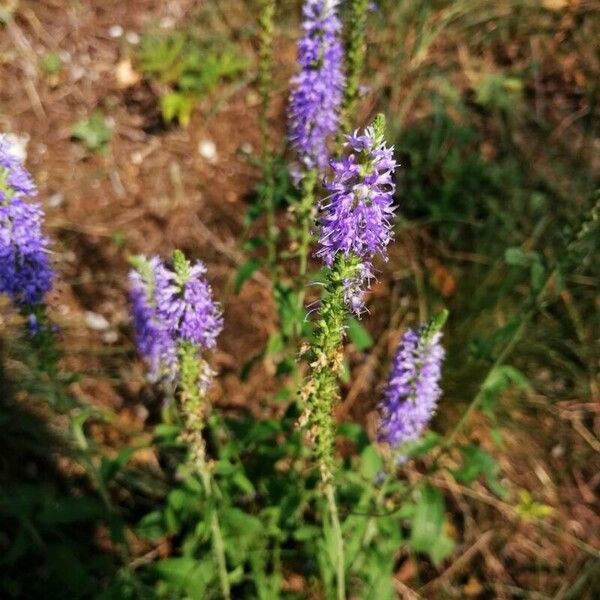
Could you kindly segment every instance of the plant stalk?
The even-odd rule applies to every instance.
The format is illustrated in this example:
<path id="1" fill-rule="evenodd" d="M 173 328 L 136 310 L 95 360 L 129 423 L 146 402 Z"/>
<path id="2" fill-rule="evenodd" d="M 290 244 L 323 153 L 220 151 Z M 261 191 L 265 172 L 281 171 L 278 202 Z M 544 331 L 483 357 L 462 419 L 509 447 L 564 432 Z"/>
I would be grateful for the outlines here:
<path id="1" fill-rule="evenodd" d="M 315 202 L 315 190 L 317 178 L 317 173 L 315 169 L 312 169 L 305 174 L 302 184 L 303 186 L 303 192 L 301 201 L 299 207 L 299 214 L 300 238 L 298 252 L 299 265 L 297 299 L 298 314 L 302 313 L 304 306 L 306 283 L 306 279 L 308 268 L 308 257 L 310 249 L 311 237 L 311 227 Z M 297 330 L 298 337 L 300 336 L 301 324 Z"/>
<path id="2" fill-rule="evenodd" d="M 265 180 L 262 196 L 262 201 L 265 209 L 267 221 L 267 248 L 268 266 L 275 283 L 278 275 L 277 256 L 277 243 L 278 231 L 276 223 L 272 149 L 268 117 L 271 101 L 271 94 L 273 75 L 273 44 L 275 0 L 260 0 L 259 31 L 259 56 L 258 85 L 261 102 L 259 122 L 262 144 L 262 161 Z"/>
<path id="3" fill-rule="evenodd" d="M 345 557 L 343 536 L 335 496 L 335 491 L 331 480 L 325 481 L 325 491 L 327 499 L 333 532 L 334 533 L 336 549 L 336 572 L 337 594 L 337 600 L 346 600 L 345 569 Z"/>
<path id="4" fill-rule="evenodd" d="M 204 426 L 204 419 L 206 400 L 202 386 L 202 380 L 209 368 L 197 355 L 196 349 L 190 344 L 183 343 L 179 350 L 179 357 L 181 377 L 181 403 L 185 419 L 186 431 L 186 439 L 191 451 L 190 462 L 200 475 L 206 498 L 211 510 L 211 538 L 214 558 L 217 565 L 222 597 L 226 600 L 231 600 L 231 591 L 228 577 L 224 544 L 218 516 L 211 472 L 206 456 L 206 446 L 202 433 Z"/>
<path id="5" fill-rule="evenodd" d="M 196 456 L 198 460 L 198 467 L 207 499 L 212 504 L 211 509 L 211 520 L 210 522 L 213 547 L 213 552 L 217 565 L 222 595 L 225 600 L 230 600 L 231 593 L 227 570 L 224 542 L 214 501 L 214 497 L 210 469 L 207 463 L 204 440 L 200 436 Z"/>
<path id="6" fill-rule="evenodd" d="M 360 94 L 360 80 L 364 65 L 366 53 L 366 23 L 370 0 L 351 0 L 346 41 L 346 85 L 343 106 L 343 130 L 348 132 L 352 129 L 351 125 L 356 103 Z"/>

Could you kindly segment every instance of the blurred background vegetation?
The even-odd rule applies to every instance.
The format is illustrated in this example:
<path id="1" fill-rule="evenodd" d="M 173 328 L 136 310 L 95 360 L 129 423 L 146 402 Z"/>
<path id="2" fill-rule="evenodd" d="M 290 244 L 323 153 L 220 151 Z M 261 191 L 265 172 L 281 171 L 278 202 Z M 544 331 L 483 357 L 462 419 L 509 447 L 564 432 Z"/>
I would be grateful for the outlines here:
<path id="1" fill-rule="evenodd" d="M 261 545 L 274 562 L 289 552 L 297 568 L 280 574 L 284 597 L 316 597 L 310 575 L 317 567 L 280 532 L 293 530 L 302 494 L 299 481 L 278 471 L 279 459 L 300 454 L 302 442 L 293 435 L 277 448 L 295 415 L 286 412 L 285 372 L 272 384 L 279 347 L 256 356 L 272 337 L 277 316 L 260 273 L 243 261 L 261 221 L 255 191 L 259 181 L 259 96 L 256 87 L 258 1 L 197 2 L 13 0 L 0 3 L 0 94 L 0 130 L 29 135 L 28 162 L 41 187 L 62 282 L 52 301 L 61 330 L 64 373 L 59 380 L 40 380 L 34 354 L 16 335 L 8 311 L 2 310 L 0 393 L 0 597 L 201 597 L 206 573 L 179 562 L 205 539 L 196 524 L 205 508 L 176 467 L 183 453 L 175 424 L 161 421 L 161 398 L 146 382 L 133 350 L 126 303 L 126 257 L 135 252 L 164 252 L 177 245 L 206 260 L 226 309 L 226 328 L 217 364 L 222 381 L 213 397 L 238 433 L 221 474 L 242 495 L 266 488 L 286 517 L 273 513 L 272 529 L 232 512 L 224 526 L 239 545 L 240 565 Z M 593 0 L 379 0 L 369 19 L 367 68 L 356 128 L 384 111 L 399 163 L 397 243 L 376 284 L 362 330 L 354 334 L 341 419 L 360 424 L 371 434 L 374 409 L 399 330 L 446 307 L 450 310 L 443 397 L 433 430 L 449 433 L 474 397 L 480 406 L 460 433 L 473 444 L 451 463 L 460 475 L 436 482 L 445 497 L 444 534 L 454 542 L 454 551 L 442 562 L 423 547 L 395 554 L 403 536 L 381 520 L 378 550 L 392 559 L 398 597 L 449 598 L 595 599 L 600 592 L 598 489 L 600 466 L 598 258 L 600 166 L 600 4 Z M 294 69 L 300 1 L 278 2 L 272 107 L 269 118 L 275 145 L 283 151 L 288 80 Z M 294 194 L 283 160 L 277 180 L 282 221 Z M 366 436 L 348 425 L 348 461 L 366 445 Z M 242 587 L 246 597 L 278 597 L 265 581 L 259 592 Z M 408 479 L 416 482 L 424 466 L 409 467 Z M 247 473 L 236 470 L 237 460 L 245 453 Z M 312 539 L 314 524 L 307 523 L 302 542 Z M 104 458 L 90 460 L 90 449 L 104 451 Z"/>

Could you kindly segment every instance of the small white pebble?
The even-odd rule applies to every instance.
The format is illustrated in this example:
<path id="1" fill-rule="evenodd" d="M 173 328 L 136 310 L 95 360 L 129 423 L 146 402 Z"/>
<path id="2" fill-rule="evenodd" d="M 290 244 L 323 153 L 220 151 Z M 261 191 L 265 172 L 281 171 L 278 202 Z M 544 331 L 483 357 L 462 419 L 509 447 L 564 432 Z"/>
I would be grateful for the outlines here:
<path id="1" fill-rule="evenodd" d="M 137 417 L 142 421 L 146 421 L 149 415 L 149 412 L 145 405 L 144 405 L 140 403 L 134 406 L 134 410 Z"/>
<path id="2" fill-rule="evenodd" d="M 64 200 L 64 196 L 62 193 L 58 192 L 50 196 L 48 200 L 48 206 L 52 208 L 56 208 L 61 206 L 63 204 Z"/>
<path id="3" fill-rule="evenodd" d="M 97 331 L 105 331 L 109 329 L 110 325 L 107 319 L 103 316 L 97 313 L 90 311 L 86 311 L 84 317 L 85 322 L 88 328 Z"/>
<path id="4" fill-rule="evenodd" d="M 86 71 L 82 66 L 78 65 L 73 65 L 70 70 L 70 76 L 71 80 L 75 82 L 79 80 L 85 75 Z"/>
<path id="5" fill-rule="evenodd" d="M 131 162 L 135 165 L 141 165 L 143 161 L 143 156 L 141 152 L 139 151 L 133 151 L 135 152 L 131 153 L 130 158 Z"/>
<path id="6" fill-rule="evenodd" d="M 198 154 L 205 159 L 210 162 L 216 162 L 217 158 L 217 152 L 215 143 L 211 140 L 201 140 L 198 145 Z"/>
<path id="7" fill-rule="evenodd" d="M 253 145 L 249 142 L 245 142 L 240 146 L 240 150 L 244 153 L 247 154 L 251 154 L 253 151 Z"/>
<path id="8" fill-rule="evenodd" d="M 109 36 L 112 38 L 119 38 L 123 35 L 124 31 L 123 27 L 121 25 L 115 24 L 116 25 L 112 25 L 109 29 Z"/>
<path id="9" fill-rule="evenodd" d="M 103 342 L 107 344 L 113 344 L 117 342 L 119 338 L 119 335 L 117 331 L 113 330 L 110 330 L 103 333 L 102 338 Z"/>
<path id="10" fill-rule="evenodd" d="M 30 136 L 27 134 L 17 134 L 7 133 L 0 136 L 4 141 L 8 143 L 8 152 L 14 157 L 22 161 L 24 161 L 27 157 L 27 146 L 30 140 Z"/>
<path id="11" fill-rule="evenodd" d="M 127 31 L 126 36 L 126 40 L 129 44 L 133 45 L 137 45 L 140 41 L 140 37 L 138 33 L 134 31 Z"/>
<path id="12" fill-rule="evenodd" d="M 559 458 L 563 456 L 565 451 L 564 447 L 562 445 L 558 444 L 552 448 L 551 453 L 552 457 L 555 458 Z"/>
<path id="13" fill-rule="evenodd" d="M 161 19 L 159 23 L 159 27 L 163 29 L 171 29 L 173 28 L 175 24 L 175 19 L 170 16 L 166 16 Z"/>

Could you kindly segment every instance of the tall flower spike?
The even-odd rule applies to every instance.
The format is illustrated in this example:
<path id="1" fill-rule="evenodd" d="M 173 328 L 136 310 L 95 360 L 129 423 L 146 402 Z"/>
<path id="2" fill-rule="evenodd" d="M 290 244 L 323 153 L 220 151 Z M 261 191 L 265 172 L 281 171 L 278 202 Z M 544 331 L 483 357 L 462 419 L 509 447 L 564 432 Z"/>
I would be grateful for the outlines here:
<path id="1" fill-rule="evenodd" d="M 329 157 L 327 146 L 328 138 L 337 131 L 340 120 L 340 109 L 343 96 L 344 81 L 343 66 L 343 48 L 341 40 L 341 23 L 337 15 L 338 0 L 305 0 L 303 11 L 303 35 L 298 45 L 298 61 L 301 71 L 293 77 L 289 111 L 289 138 L 297 152 L 303 169 L 317 169 L 322 172 L 326 167 Z"/>
<path id="2" fill-rule="evenodd" d="M 0 204 L 12 198 L 18 198 L 31 197 L 36 195 L 36 186 L 29 172 L 25 168 L 21 159 L 7 136 L 0 134 Z"/>
<path id="3" fill-rule="evenodd" d="M 444 313 L 431 326 L 422 326 L 417 330 L 408 330 L 402 338 L 394 358 L 387 388 L 379 409 L 380 414 L 379 433 L 380 440 L 388 444 L 391 448 L 396 449 L 407 443 L 418 439 L 434 415 L 441 392 L 439 384 L 441 373 L 441 367 L 445 354 L 440 342 L 442 334 L 439 330 L 448 313 Z"/>
<path id="4" fill-rule="evenodd" d="M 133 261 L 135 267 L 130 273 L 130 292 L 138 350 L 148 364 L 153 378 L 163 376 L 174 382 L 178 381 L 180 374 L 179 355 L 183 344 L 199 358 L 202 352 L 214 348 L 223 325 L 223 321 L 219 305 L 213 300 L 211 287 L 205 279 L 206 267 L 199 261 L 191 265 L 180 252 L 175 252 L 173 269 L 169 268 L 157 257 L 149 259 L 138 258 Z M 204 388 L 208 382 L 208 373 L 205 369 L 199 383 Z"/>
<path id="5" fill-rule="evenodd" d="M 170 379 L 174 379 L 177 371 L 176 364 L 177 355 L 176 342 L 168 326 L 158 315 L 156 297 L 156 289 L 165 287 L 169 284 L 162 274 L 166 271 L 160 257 L 154 257 L 147 259 L 143 257 L 135 257 L 132 261 L 134 268 L 129 272 L 130 297 L 135 334 L 138 351 L 148 365 L 151 378 L 156 379 L 165 376 Z"/>
<path id="6" fill-rule="evenodd" d="M 35 183 L 8 141 L 4 136 L 0 136 L 0 293 L 6 293 L 17 308 L 26 314 L 31 313 L 36 305 L 42 303 L 45 293 L 51 289 L 53 273 L 50 263 L 49 252 L 49 239 L 41 232 L 44 218 L 40 204 L 26 202 L 25 198 L 36 194 Z"/>
<path id="7" fill-rule="evenodd" d="M 354 279 L 345 283 L 348 307 L 359 315 L 364 308 L 363 291 L 373 277 L 372 261 L 377 254 L 387 260 L 387 246 L 393 238 L 392 223 L 394 214 L 393 199 L 395 188 L 392 176 L 397 165 L 393 158 L 393 147 L 386 146 L 384 135 L 385 120 L 381 115 L 360 136 L 357 132 L 348 136 L 346 145 L 351 153 L 345 158 L 331 162 L 334 173 L 332 180 L 326 183 L 326 187 L 331 193 L 321 204 L 319 248 L 317 254 L 327 266 L 333 266 L 338 256 L 359 258 L 360 266 Z"/>

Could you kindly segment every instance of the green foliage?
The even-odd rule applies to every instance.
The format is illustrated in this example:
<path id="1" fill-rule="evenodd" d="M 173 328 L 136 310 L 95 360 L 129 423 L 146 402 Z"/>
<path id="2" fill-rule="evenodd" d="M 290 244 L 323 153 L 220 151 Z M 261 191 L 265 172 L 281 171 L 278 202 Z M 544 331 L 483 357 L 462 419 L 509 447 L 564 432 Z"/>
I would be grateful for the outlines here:
<path id="1" fill-rule="evenodd" d="M 469 484 L 475 480 L 481 475 L 483 475 L 489 488 L 497 495 L 504 498 L 508 493 L 499 482 L 497 477 L 499 471 L 499 467 L 494 457 L 478 446 L 472 445 L 460 447 L 464 462 L 462 467 L 451 471 L 456 480 L 462 483 Z"/>
<path id="2" fill-rule="evenodd" d="M 110 148 L 110 141 L 112 137 L 112 129 L 107 124 L 105 119 L 102 114 L 98 112 L 94 112 L 89 118 L 76 122 L 71 131 L 72 137 L 82 142 L 85 148 L 90 152 L 103 155 L 108 153 Z"/>
<path id="3" fill-rule="evenodd" d="M 434 563 L 439 563 L 451 552 L 454 546 L 453 540 L 447 536 L 444 530 L 445 518 L 445 510 L 443 497 L 440 491 L 425 483 L 417 492 L 417 499 L 412 520 L 412 525 L 410 543 L 412 549 L 417 552 L 427 553 Z"/>
<path id="4" fill-rule="evenodd" d="M 358 351 L 365 351 L 373 346 L 373 339 L 365 327 L 356 318 L 352 317 L 348 319 L 347 332 L 349 338 Z"/>
<path id="5" fill-rule="evenodd" d="M 40 67 L 43 73 L 48 76 L 54 76 L 60 73 L 62 66 L 62 62 L 58 54 L 54 53 L 46 53 L 40 60 Z"/>
<path id="6" fill-rule="evenodd" d="M 181 32 L 168 35 L 148 35 L 143 37 L 138 52 L 138 60 L 142 71 L 148 78 L 153 79 L 169 87 L 170 91 L 161 94 L 160 103 L 163 116 L 166 122 L 176 121 L 184 127 L 189 124 L 192 112 L 201 98 L 213 92 L 222 82 L 230 80 L 246 70 L 248 66 L 247 60 L 228 47 L 221 48 L 211 47 L 192 36 Z"/>

